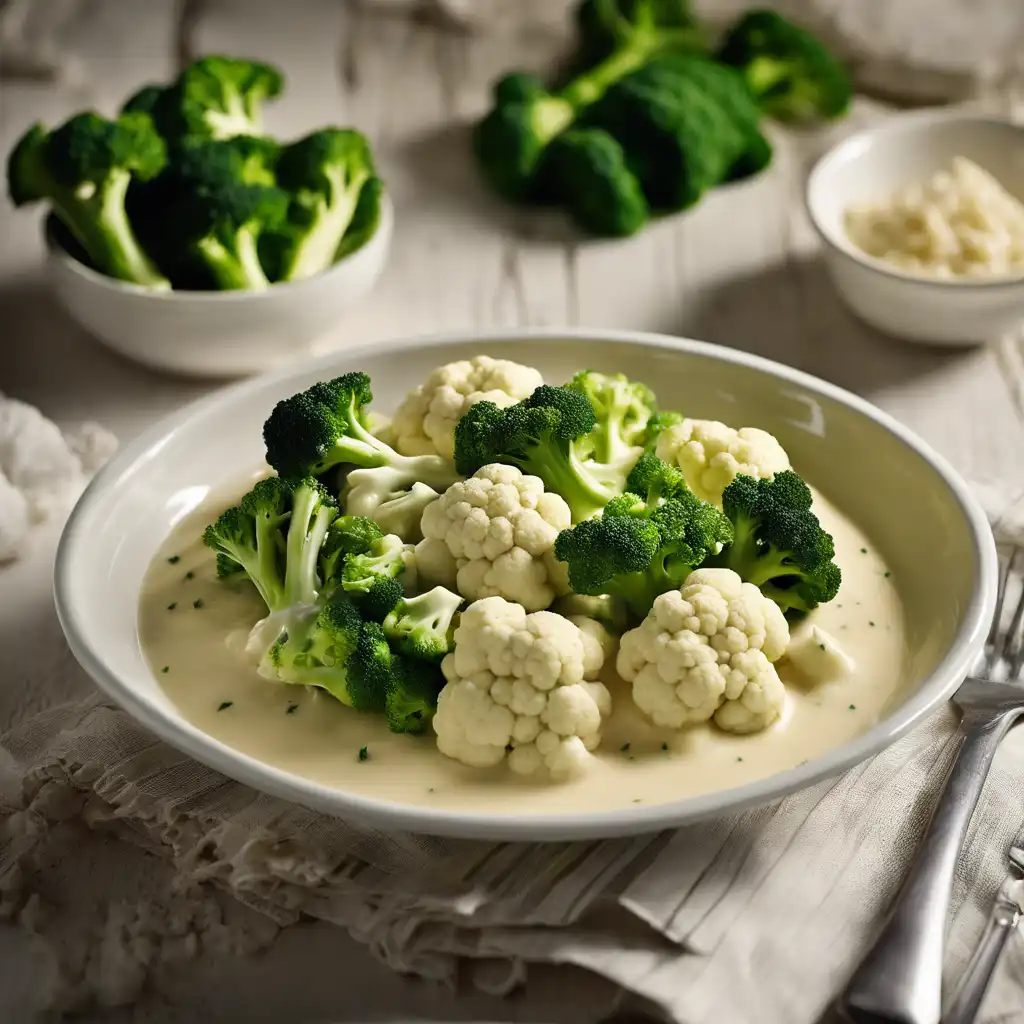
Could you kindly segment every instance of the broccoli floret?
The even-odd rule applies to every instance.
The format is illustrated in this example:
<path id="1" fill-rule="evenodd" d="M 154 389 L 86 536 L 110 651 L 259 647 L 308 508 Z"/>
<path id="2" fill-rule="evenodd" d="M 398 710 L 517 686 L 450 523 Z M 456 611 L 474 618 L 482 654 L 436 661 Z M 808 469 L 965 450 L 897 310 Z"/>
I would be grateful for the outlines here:
<path id="1" fill-rule="evenodd" d="M 650 220 L 650 210 L 639 183 L 629 168 L 621 147 L 613 137 L 601 129 L 576 128 L 565 132 L 553 141 L 544 157 L 542 172 L 544 191 L 552 200 L 559 200 L 579 226 L 592 234 L 609 237 L 622 237 L 634 234 L 643 228 Z"/>
<path id="2" fill-rule="evenodd" d="M 460 473 L 468 477 L 485 465 L 498 462 L 514 465 L 544 481 L 546 489 L 560 494 L 569 505 L 574 521 L 584 520 L 599 511 L 619 490 L 610 479 L 615 474 L 602 472 L 600 464 L 585 463 L 586 438 L 596 423 L 594 409 L 586 396 L 570 388 L 541 385 L 528 399 L 504 409 L 485 401 L 472 406 L 457 424 L 455 435 L 455 464 Z"/>
<path id="3" fill-rule="evenodd" d="M 800 615 L 836 597 L 841 581 L 841 571 L 835 563 L 833 538 L 823 529 L 811 509 L 812 495 L 805 482 L 793 470 L 775 474 L 773 481 L 739 476 L 723 493 L 723 511 L 733 525 L 733 540 L 717 561 L 737 572 L 744 580 L 757 586 L 788 614 Z"/>
<path id="4" fill-rule="evenodd" d="M 126 114 L 112 121 L 90 112 L 75 116 L 50 133 L 39 123 L 31 127 L 16 145 L 9 158 L 7 172 L 10 197 L 15 207 L 45 200 L 88 255 L 92 267 L 111 277 L 156 289 L 170 288 L 168 280 L 160 273 L 140 246 L 128 217 L 125 202 L 131 180 L 149 180 L 161 171 L 166 161 L 166 148 L 148 116 L 142 113 Z"/>
<path id="5" fill-rule="evenodd" d="M 665 410 L 656 412 L 648 421 L 642 443 L 649 449 L 653 449 L 656 445 L 659 437 L 666 430 L 682 422 L 684 418 L 683 414 L 678 412 Z"/>
<path id="6" fill-rule="evenodd" d="M 685 498 L 689 490 L 682 471 L 658 458 L 654 453 L 647 451 L 640 456 L 626 480 L 626 490 L 628 494 L 644 496 L 647 505 L 653 508 L 663 500 L 675 498 Z"/>
<path id="7" fill-rule="evenodd" d="M 372 542 L 366 552 L 347 554 L 341 565 L 341 572 L 338 581 L 343 590 L 351 595 L 369 593 L 373 586 L 382 577 L 395 579 L 403 574 L 406 567 L 408 551 L 407 547 L 400 538 L 394 535 L 386 535 Z"/>
<path id="8" fill-rule="evenodd" d="M 452 648 L 453 620 L 464 599 L 458 594 L 439 586 L 423 594 L 400 601 L 383 622 L 384 632 L 399 652 L 410 658 L 438 663 Z"/>
<path id="9" fill-rule="evenodd" d="M 370 177 L 361 188 L 354 213 L 335 254 L 335 263 L 361 248 L 372 238 L 380 224 L 384 185 L 380 178 Z"/>
<path id="10" fill-rule="evenodd" d="M 580 12 L 581 25 L 590 22 L 613 35 L 612 47 L 598 64 L 576 76 L 555 93 L 538 87 L 538 80 L 518 72 L 505 77 L 494 88 L 495 106 L 476 127 L 473 146 L 483 174 L 497 193 L 514 201 L 533 197 L 543 156 L 549 144 L 572 124 L 575 118 L 603 95 L 610 86 L 660 52 L 670 52 L 693 42 L 695 33 L 692 23 L 661 17 L 668 6 L 661 0 L 636 0 L 622 8 L 613 0 L 592 0 L 583 6 L 593 13 Z M 604 143 L 602 160 L 608 157 L 608 147 Z"/>
<path id="11" fill-rule="evenodd" d="M 657 410 L 657 398 L 646 384 L 631 380 L 623 374 L 610 375 L 588 370 L 578 372 L 567 386 L 587 397 L 595 413 L 596 423 L 587 438 L 594 460 L 614 464 L 632 452 L 634 462 L 636 457 L 635 447 L 645 444 L 647 424 Z"/>
<path id="12" fill-rule="evenodd" d="M 402 456 L 371 433 L 365 422 L 372 395 L 369 376 L 355 371 L 328 382 L 320 382 L 305 391 L 279 402 L 264 425 L 263 434 L 266 446 L 268 463 L 284 476 L 322 475 L 333 467 L 346 464 L 367 468 L 388 468 L 391 485 L 411 487 L 417 480 L 441 492 L 458 478 L 451 464 L 440 456 Z"/>
<path id="13" fill-rule="evenodd" d="M 607 595 L 621 600 L 636 619 L 644 618 L 658 595 L 681 586 L 686 577 L 731 538 L 730 522 L 713 506 L 682 490 L 666 501 L 659 496 L 667 474 L 645 498 L 628 492 L 610 502 L 600 517 L 584 521 L 559 534 L 555 546 L 556 557 L 568 565 L 570 585 L 575 592 L 587 595 Z M 654 483 L 660 479 L 648 469 L 644 473 Z"/>
<path id="14" fill-rule="evenodd" d="M 852 95 L 851 79 L 840 63 L 815 36 L 772 10 L 752 10 L 743 15 L 728 33 L 718 54 L 719 60 L 740 70 L 753 94 L 765 112 L 784 121 L 802 121 L 837 118 L 847 111 Z"/>
<path id="15" fill-rule="evenodd" d="M 652 208 L 670 211 L 686 209 L 698 202 L 705 192 L 725 179 L 748 147 L 747 133 L 702 82 L 680 71 L 674 62 L 655 60 L 615 85 L 589 113 L 587 121 L 611 133 L 622 146 L 628 163 Z"/>
<path id="16" fill-rule="evenodd" d="M 662 37 L 661 52 L 701 52 L 704 48 L 703 32 L 692 8 L 691 0 L 582 0 L 576 11 L 576 21 L 579 38 L 579 61 L 588 66 L 603 60 L 615 51 L 628 43 L 638 29 L 658 30 Z"/>
<path id="17" fill-rule="evenodd" d="M 255 585 L 271 614 L 302 604 L 309 605 L 316 601 L 321 587 L 318 564 L 321 547 L 337 512 L 336 502 L 319 482 L 311 478 L 289 482 L 276 476 L 259 481 L 243 498 L 238 505 L 226 510 L 204 531 L 203 542 L 216 552 L 218 575 L 224 578 L 245 576 Z"/>
<path id="18" fill-rule="evenodd" d="M 174 145 L 190 135 L 223 140 L 242 135 L 262 135 L 262 106 L 264 101 L 276 97 L 283 87 L 283 77 L 276 67 L 257 61 L 210 56 L 197 61 L 184 70 L 172 84 L 166 87 L 146 86 L 125 103 L 125 109 L 142 110 L 151 115 L 161 135 Z"/>
<path id="19" fill-rule="evenodd" d="M 287 146 L 282 152 L 276 166 L 277 181 L 291 196 L 287 220 L 279 232 L 265 238 L 265 257 L 275 280 L 297 280 L 321 272 L 333 264 L 358 210 L 361 194 L 374 175 L 374 165 L 367 139 L 357 131 L 331 128 L 317 131 Z M 362 228 L 365 232 L 367 212 L 364 208 Z M 372 207 L 375 193 L 371 190 L 369 197 Z"/>
<path id="20" fill-rule="evenodd" d="M 426 662 L 393 656 L 385 710 L 389 728 L 393 733 L 422 733 L 431 720 L 436 709 L 437 697 L 446 680 L 436 666 Z"/>
<path id="21" fill-rule="evenodd" d="M 382 539 L 384 534 L 375 522 L 362 516 L 342 515 L 335 519 L 328 531 L 320 552 L 320 577 L 328 584 L 339 581 L 344 560 L 350 555 L 363 554 L 371 550 L 374 544 Z"/>

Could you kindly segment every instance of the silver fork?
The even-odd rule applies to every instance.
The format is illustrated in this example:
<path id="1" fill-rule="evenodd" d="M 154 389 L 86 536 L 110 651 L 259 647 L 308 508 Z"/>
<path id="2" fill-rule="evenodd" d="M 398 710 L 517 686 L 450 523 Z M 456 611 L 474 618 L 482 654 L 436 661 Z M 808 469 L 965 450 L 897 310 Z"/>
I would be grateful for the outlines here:
<path id="1" fill-rule="evenodd" d="M 941 1013 L 941 980 L 947 912 L 955 867 L 973 814 L 998 747 L 1008 731 L 1024 714 L 1024 686 L 1020 686 L 1024 667 L 1024 643 L 1021 636 L 1024 619 L 1024 586 L 1020 592 L 1007 629 L 1000 628 L 1010 582 L 1024 569 L 1024 551 L 1015 547 L 1008 555 L 1000 553 L 1001 569 L 996 610 L 984 651 L 952 699 L 962 712 L 960 730 L 961 744 L 930 823 L 913 864 L 882 931 L 839 998 L 839 1006 L 855 1024 L 939 1024 Z"/>

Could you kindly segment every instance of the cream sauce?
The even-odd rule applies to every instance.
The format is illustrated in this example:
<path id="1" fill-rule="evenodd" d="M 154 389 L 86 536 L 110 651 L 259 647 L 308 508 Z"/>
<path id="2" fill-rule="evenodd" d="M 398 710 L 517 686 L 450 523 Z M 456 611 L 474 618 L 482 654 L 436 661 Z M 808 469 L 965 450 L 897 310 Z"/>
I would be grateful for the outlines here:
<path id="1" fill-rule="evenodd" d="M 615 706 L 591 771 L 581 779 L 559 784 L 516 777 L 505 766 L 483 771 L 462 766 L 438 753 L 431 732 L 419 737 L 390 734 L 382 717 L 349 710 L 324 692 L 269 682 L 259 677 L 242 652 L 249 628 L 265 611 L 252 586 L 217 581 L 213 556 L 201 543 L 201 531 L 231 499 L 228 494 L 191 512 L 175 528 L 148 572 L 141 597 L 139 624 L 141 645 L 158 681 L 186 719 L 210 735 L 240 751 L 294 774 L 367 797 L 452 810 L 488 813 L 558 813 L 619 808 L 639 803 L 657 804 L 748 783 L 795 766 L 844 744 L 877 722 L 904 685 L 908 663 L 903 612 L 895 583 L 868 539 L 818 494 L 814 505 L 824 527 L 833 534 L 845 581 L 836 600 L 814 612 L 813 621 L 833 636 L 856 664 L 846 679 L 813 686 L 783 660 L 777 665 L 789 695 L 785 716 L 766 731 L 750 736 L 732 736 L 705 725 L 680 733 L 651 726 L 631 703 L 628 685 L 607 672 Z"/>

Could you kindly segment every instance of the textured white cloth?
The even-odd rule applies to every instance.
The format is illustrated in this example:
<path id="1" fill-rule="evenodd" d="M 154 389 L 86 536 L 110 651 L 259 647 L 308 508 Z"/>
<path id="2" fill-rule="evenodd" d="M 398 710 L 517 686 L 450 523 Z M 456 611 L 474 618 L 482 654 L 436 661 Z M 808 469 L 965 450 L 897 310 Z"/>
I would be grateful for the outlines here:
<path id="1" fill-rule="evenodd" d="M 283 926 L 307 915 L 342 925 L 398 971 L 453 982 L 460 967 L 480 987 L 501 992 L 514 988 L 532 962 L 572 963 L 603 975 L 674 1021 L 690 1024 L 805 1024 L 822 1018 L 898 886 L 954 752 L 955 714 L 947 708 L 905 740 L 845 774 L 765 807 L 658 835 L 599 842 L 540 845 L 455 841 L 361 828 L 257 793 L 218 774 L 155 740 L 121 711 L 99 697 L 47 710 L 12 730 L 0 742 L 13 764 L 6 805 L 0 795 L 0 916 L 31 919 L 33 908 L 24 885 L 34 847 L 51 821 L 82 817 L 91 827 L 112 831 L 173 862 L 184 890 L 219 889 Z M 953 897 L 947 980 L 955 984 L 984 926 L 991 900 L 1005 874 L 1005 851 L 1024 820 L 1024 734 L 1023 729 L 1005 743 L 972 826 Z M 987 1002 L 983 1024 L 1017 1024 L 1024 1019 L 1024 940 L 1013 941 Z M 1024 495 L 981 485 L 977 489 L 999 531 L 1018 538 L 1024 533 Z"/>

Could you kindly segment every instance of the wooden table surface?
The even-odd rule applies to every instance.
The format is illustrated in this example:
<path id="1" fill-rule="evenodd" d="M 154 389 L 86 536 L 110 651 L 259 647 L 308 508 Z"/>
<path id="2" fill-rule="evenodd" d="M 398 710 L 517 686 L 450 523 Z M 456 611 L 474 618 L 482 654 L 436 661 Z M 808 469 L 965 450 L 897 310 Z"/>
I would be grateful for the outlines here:
<path id="1" fill-rule="evenodd" d="M 845 125 L 798 139 L 779 135 L 778 157 L 765 177 L 717 192 L 688 215 L 665 219 L 634 239 L 618 242 L 581 241 L 559 220 L 508 209 L 482 191 L 467 152 L 467 123 L 485 107 L 488 81 L 507 66 L 543 67 L 557 58 L 564 39 L 542 31 L 474 37 L 390 12 L 327 0 L 228 0 L 176 3 L 171 0 L 81 0 L 71 5 L 58 41 L 74 65 L 65 83 L 0 81 L 0 149 L 5 153 L 31 120 L 55 121 L 89 106 L 109 114 L 141 81 L 170 78 L 181 60 L 206 52 L 252 55 L 277 63 L 287 73 L 287 93 L 267 110 L 267 128 L 285 138 L 328 123 L 357 125 L 369 134 L 398 213 L 392 261 L 376 291 L 338 327 L 336 343 L 476 327 L 568 324 L 641 329 L 696 337 L 756 352 L 807 370 L 868 397 L 913 428 L 972 480 L 1024 479 L 1024 350 L 1018 338 L 981 349 L 945 352 L 901 345 L 858 325 L 840 305 L 826 280 L 800 200 L 808 163 L 844 131 L 884 113 L 861 100 Z M 525 998 L 510 1002 L 441 993 L 398 981 L 341 935 L 313 927 L 290 929 L 262 959 L 205 958 L 184 977 L 163 979 L 135 1014 L 95 1016 L 105 1020 L 355 1020 L 364 1012 L 379 1019 L 565 1020 L 564 990 L 541 974 Z M 37 217 L 0 206 L 0 390 L 35 404 L 63 425 L 96 418 L 127 440 L 161 416 L 209 390 L 212 385 L 153 374 L 108 354 L 63 317 L 45 291 Z M 87 690 L 89 685 L 65 652 L 52 609 L 49 578 L 55 529 L 39 533 L 30 559 L 0 573 L 0 730 L 49 704 Z M 68 900 L 81 912 L 133 890 L 152 869 L 138 853 L 95 838 L 75 871 L 65 865 L 40 884 L 57 914 Z M 27 969 L 28 947 L 19 931 L 0 929 L 0 1018 L 22 1021 L 42 980 Z M 608 995 L 600 986 L 572 986 L 579 1019 L 596 1019 Z"/>

